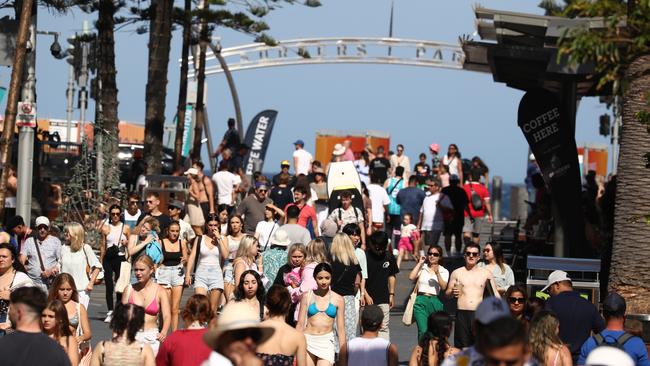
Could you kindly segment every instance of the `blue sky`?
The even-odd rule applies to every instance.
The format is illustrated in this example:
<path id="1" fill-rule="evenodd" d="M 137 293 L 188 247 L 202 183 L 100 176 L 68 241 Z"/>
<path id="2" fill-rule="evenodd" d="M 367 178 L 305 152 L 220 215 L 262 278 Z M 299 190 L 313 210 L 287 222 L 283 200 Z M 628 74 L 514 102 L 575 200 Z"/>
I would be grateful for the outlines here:
<path id="1" fill-rule="evenodd" d="M 464 156 L 480 155 L 491 169 L 492 175 L 501 175 L 507 183 L 520 183 L 525 175 L 527 145 L 516 123 L 516 112 L 522 92 L 493 82 L 491 75 L 464 71 L 382 65 L 310 65 L 241 71 L 234 74 L 241 102 L 245 128 L 257 112 L 269 108 L 279 110 L 279 115 L 267 155 L 265 170 L 270 171 L 282 160 L 290 157 L 293 150 L 292 142 L 299 138 L 306 140 L 306 150 L 314 150 L 315 130 L 324 128 L 347 131 L 379 130 L 390 133 L 392 145 L 403 143 L 412 162 L 434 141 L 445 147 L 450 143 L 457 143 Z M 269 14 L 266 19 L 271 28 L 270 34 L 278 40 L 317 37 L 358 36 L 387 37 L 391 0 L 322 0 L 323 6 L 315 9 L 288 5 Z M 475 33 L 473 1 L 395 0 L 394 37 L 436 41 L 457 44 L 459 35 Z M 119 115 L 122 120 L 144 123 L 148 35 L 138 35 L 130 28 L 117 33 L 116 40 L 119 98 Z M 39 36 L 37 67 L 38 116 L 65 119 L 67 63 L 51 58 L 49 52 L 50 38 Z M 209 77 L 207 106 L 215 142 L 219 141 L 224 131 L 226 119 L 234 114 L 225 79 L 222 75 Z M 598 135 L 598 116 L 606 110 L 595 98 L 581 100 L 578 112 L 576 138 L 579 144 L 586 142 L 608 144 L 610 139 Z M 54 16 L 40 9 L 38 29 L 58 31 L 65 36 L 81 29 L 83 20 L 93 21 L 96 16 L 77 12 L 64 16 Z M 181 39 L 180 30 L 174 33 L 168 79 L 166 117 L 169 122 L 173 119 L 177 101 Z M 537 0 L 480 1 L 484 7 L 541 14 Z M 251 43 L 251 37 L 222 29 L 220 34 L 224 48 Z M 9 82 L 10 68 L 3 68 L 0 72 L 0 84 L 6 87 Z M 92 103 L 88 115 L 94 115 Z"/>

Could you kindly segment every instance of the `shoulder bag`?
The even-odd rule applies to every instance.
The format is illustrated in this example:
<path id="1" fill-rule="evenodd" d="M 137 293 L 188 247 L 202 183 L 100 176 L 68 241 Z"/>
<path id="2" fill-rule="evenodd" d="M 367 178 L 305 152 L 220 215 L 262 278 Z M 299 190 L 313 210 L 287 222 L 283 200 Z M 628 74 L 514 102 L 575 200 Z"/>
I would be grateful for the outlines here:
<path id="1" fill-rule="evenodd" d="M 91 278 L 91 274 L 94 267 L 91 267 L 89 261 L 88 255 L 86 249 L 86 244 L 82 245 L 82 250 L 84 254 L 86 261 L 86 276 L 89 281 Z M 99 280 L 99 275 L 98 278 L 95 280 L 94 285 L 98 284 L 102 282 L 103 281 Z M 100 269 L 101 273 L 102 269 Z"/>
<path id="2" fill-rule="evenodd" d="M 403 324 L 407 326 L 412 325 L 413 321 L 413 316 L 414 304 L 416 300 L 418 294 L 419 284 L 417 281 L 415 286 L 409 297 L 409 299 L 406 305 L 402 319 Z"/>
<path id="3" fill-rule="evenodd" d="M 127 286 L 130 285 L 131 273 L 132 266 L 131 263 L 131 256 L 128 254 L 128 248 L 125 254 L 126 260 L 122 261 L 120 265 L 119 276 L 114 287 L 116 293 L 123 293 Z"/>
<path id="4" fill-rule="evenodd" d="M 34 243 L 39 261 L 40 267 L 42 272 L 46 271 L 40 250 L 39 245 L 40 247 L 40 240 L 34 238 Z M 50 276 L 50 277 L 43 279 L 42 279 L 47 288 L 49 290 L 56 276 Z"/>

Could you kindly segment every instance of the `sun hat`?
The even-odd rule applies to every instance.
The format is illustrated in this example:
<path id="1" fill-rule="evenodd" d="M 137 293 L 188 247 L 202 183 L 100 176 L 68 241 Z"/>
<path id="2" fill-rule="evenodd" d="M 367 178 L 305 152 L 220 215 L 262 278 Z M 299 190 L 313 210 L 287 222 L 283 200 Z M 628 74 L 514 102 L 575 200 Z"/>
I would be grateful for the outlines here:
<path id="1" fill-rule="evenodd" d="M 437 153 L 439 152 L 439 144 L 435 143 L 434 143 L 430 145 L 429 144 L 429 148 L 432 152 L 433 151 Z"/>
<path id="2" fill-rule="evenodd" d="M 346 149 L 342 144 L 338 143 L 334 146 L 333 155 L 336 156 L 340 156 L 344 154 L 346 150 Z"/>
<path id="3" fill-rule="evenodd" d="M 629 355 L 623 350 L 610 346 L 599 346 L 592 350 L 588 355 L 585 362 L 585 366 L 633 366 L 636 364 Z"/>
<path id="4" fill-rule="evenodd" d="M 278 229 L 274 234 L 272 239 L 271 240 L 271 244 L 274 245 L 287 247 L 291 244 L 291 240 L 288 235 L 286 231 L 282 229 Z"/>
<path id="5" fill-rule="evenodd" d="M 502 299 L 495 297 L 488 297 L 481 302 L 477 308 L 475 315 L 475 320 L 481 324 L 486 325 L 498 319 L 512 316 L 511 315 L 510 310 L 508 304 Z"/>
<path id="6" fill-rule="evenodd" d="M 218 319 L 217 327 L 209 330 L 203 335 L 203 340 L 211 349 L 215 349 L 219 344 L 222 336 L 232 331 L 260 331 L 260 337 L 257 341 L 258 344 L 261 344 L 273 335 L 274 329 L 270 327 L 262 326 L 260 322 L 259 313 L 255 312 L 251 307 L 242 302 L 229 302 L 223 309 Z"/>
<path id="7" fill-rule="evenodd" d="M 183 209 L 185 205 L 184 204 L 184 203 L 178 200 L 170 200 L 168 203 L 168 207 L 175 207 L 181 209 Z"/>
<path id="8" fill-rule="evenodd" d="M 314 167 L 312 170 L 313 173 L 316 174 L 320 174 L 325 175 L 324 169 L 321 167 Z"/>
<path id="9" fill-rule="evenodd" d="M 566 272 L 559 270 L 554 270 L 549 276 L 547 280 L 547 285 L 540 291 L 544 292 L 552 285 L 555 283 L 563 281 L 571 281 Z"/>

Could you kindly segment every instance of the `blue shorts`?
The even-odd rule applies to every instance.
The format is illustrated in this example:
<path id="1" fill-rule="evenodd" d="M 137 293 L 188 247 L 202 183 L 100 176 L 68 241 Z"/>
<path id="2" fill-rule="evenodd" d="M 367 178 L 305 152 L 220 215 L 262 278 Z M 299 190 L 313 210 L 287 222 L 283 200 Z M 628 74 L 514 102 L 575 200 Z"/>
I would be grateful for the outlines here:
<path id="1" fill-rule="evenodd" d="M 166 288 L 176 287 L 179 286 L 183 286 L 184 282 L 184 276 L 185 272 L 182 264 L 174 266 L 162 266 L 157 269 L 156 275 L 157 283 L 162 286 Z"/>
<path id="2" fill-rule="evenodd" d="M 224 264 L 223 274 L 223 278 L 226 284 L 231 284 L 235 285 L 234 274 L 233 260 L 229 259 L 227 259 Z"/>
<path id="3" fill-rule="evenodd" d="M 224 287 L 224 280 L 221 268 L 218 264 L 212 265 L 199 264 L 197 269 L 194 275 L 194 288 L 203 288 L 209 291 L 218 289 L 223 291 Z"/>

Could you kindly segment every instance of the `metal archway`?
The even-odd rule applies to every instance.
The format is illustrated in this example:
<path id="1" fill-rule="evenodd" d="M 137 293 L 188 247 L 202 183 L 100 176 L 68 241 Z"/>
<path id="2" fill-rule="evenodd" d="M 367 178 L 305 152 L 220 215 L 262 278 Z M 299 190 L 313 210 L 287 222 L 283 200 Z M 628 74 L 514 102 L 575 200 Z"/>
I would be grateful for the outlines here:
<path id="1" fill-rule="evenodd" d="M 346 37 L 340 38 L 330 37 L 281 41 L 275 46 L 268 46 L 262 42 L 222 49 L 221 54 L 226 61 L 230 71 L 234 71 L 283 66 L 315 64 L 336 64 L 340 63 L 355 64 L 381 64 L 456 69 L 461 70 L 466 56 L 460 46 L 451 44 L 420 40 L 392 38 L 362 37 L 358 38 Z M 205 76 L 212 75 L 224 72 L 213 53 L 209 51 L 206 56 Z M 189 78 L 195 77 L 195 67 L 190 67 Z M 191 65 L 194 59 L 190 58 Z"/>

